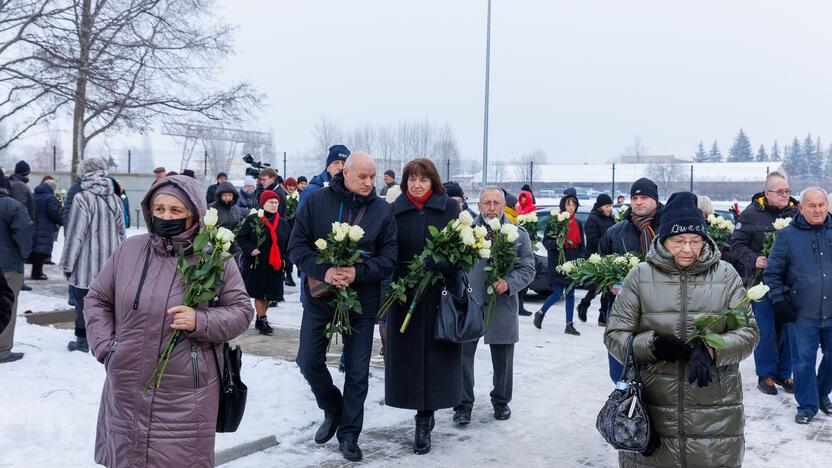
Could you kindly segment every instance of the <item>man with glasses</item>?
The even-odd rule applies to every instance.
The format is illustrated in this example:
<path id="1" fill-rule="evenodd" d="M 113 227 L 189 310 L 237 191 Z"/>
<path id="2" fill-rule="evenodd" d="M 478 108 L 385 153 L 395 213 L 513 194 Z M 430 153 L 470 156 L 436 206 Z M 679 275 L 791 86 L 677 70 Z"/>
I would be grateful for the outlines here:
<path id="1" fill-rule="evenodd" d="M 258 179 L 258 187 L 255 191 L 255 199 L 259 200 L 261 195 L 266 189 L 275 192 L 278 196 L 279 202 L 278 213 L 282 218 L 285 213 L 286 197 L 286 193 L 282 186 L 279 184 L 277 171 L 270 167 L 259 170 Z"/>
<path id="2" fill-rule="evenodd" d="M 750 205 L 741 213 L 730 241 L 731 254 L 737 261 L 743 279 L 749 285 L 762 280 L 762 272 L 768 264 L 768 257 L 761 255 L 766 233 L 774 230 L 773 222 L 779 218 L 795 218 L 798 213 L 798 201 L 791 197 L 788 181 L 782 173 L 773 172 L 767 175 L 764 191 L 753 196 Z M 777 395 L 775 384 L 780 385 L 787 393 L 793 393 L 791 356 L 788 333 L 784 325 L 777 320 L 770 300 L 766 297 L 763 301 L 751 303 L 760 333 L 760 341 L 754 352 L 755 365 L 758 378 L 758 389 L 765 394 Z"/>

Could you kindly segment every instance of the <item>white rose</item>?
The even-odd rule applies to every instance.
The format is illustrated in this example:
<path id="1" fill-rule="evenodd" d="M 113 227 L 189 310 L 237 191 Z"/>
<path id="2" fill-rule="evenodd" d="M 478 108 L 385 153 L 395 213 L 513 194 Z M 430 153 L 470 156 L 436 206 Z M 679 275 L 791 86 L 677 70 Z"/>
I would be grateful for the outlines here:
<path id="1" fill-rule="evenodd" d="M 776 230 L 780 230 L 786 227 L 791 223 L 792 219 L 791 217 L 786 217 L 788 218 L 779 218 L 775 220 L 773 224 Z"/>
<path id="2" fill-rule="evenodd" d="M 483 226 L 476 226 L 473 228 L 475 236 L 479 238 L 484 238 L 488 235 L 487 229 Z"/>
<path id="3" fill-rule="evenodd" d="M 499 232 L 501 228 L 501 225 L 499 219 L 493 218 L 492 219 L 488 219 L 487 222 L 488 226 L 491 228 L 492 232 Z"/>
<path id="4" fill-rule="evenodd" d="M 460 231 L 460 239 L 462 240 L 463 244 L 470 247 L 476 242 L 473 230 L 469 227 L 468 227 Z"/>
<path id="5" fill-rule="evenodd" d="M 713 224 L 717 223 L 717 217 L 713 214 L 709 214 L 707 218 L 707 221 L 710 223 L 708 224 Z"/>
<path id="6" fill-rule="evenodd" d="M 638 258 L 639 257 L 631 256 L 629 259 L 629 264 L 631 268 L 635 268 L 640 262 Z"/>
<path id="7" fill-rule="evenodd" d="M 326 240 L 322 239 L 317 239 L 314 243 L 317 248 L 321 251 L 325 250 L 326 249 L 328 244 L 327 244 Z"/>
<path id="8" fill-rule="evenodd" d="M 478 250 L 478 253 L 481 259 L 486 259 L 490 258 L 491 254 L 491 251 L 492 250 L 483 248 L 483 249 Z"/>
<path id="9" fill-rule="evenodd" d="M 749 299 L 753 301 L 759 301 L 769 292 L 770 288 L 766 284 L 760 283 L 750 288 L 746 292 L 746 294 Z"/>
<path id="10" fill-rule="evenodd" d="M 571 213 L 567 211 L 566 211 L 562 213 L 562 220 L 567 220 L 571 218 Z"/>
<path id="11" fill-rule="evenodd" d="M 452 230 L 458 231 L 461 229 L 462 225 L 462 223 L 457 219 L 452 221 L 451 220 L 450 226 Z"/>
<path id="12" fill-rule="evenodd" d="M 249 212 L 249 215 L 258 214 L 258 210 L 254 208 L 251 208 Z"/>
<path id="13" fill-rule="evenodd" d="M 602 257 L 599 254 L 595 253 L 591 255 L 590 256 L 588 260 L 588 261 L 593 264 L 597 264 L 601 262 L 602 261 Z"/>
<path id="14" fill-rule="evenodd" d="M 556 268 L 558 269 L 563 273 L 568 275 L 569 274 L 574 271 L 574 263 L 571 261 L 567 261 L 562 265 Z"/>
<path id="15" fill-rule="evenodd" d="M 627 259 L 623 256 L 617 256 L 613 261 L 618 264 L 628 264 L 628 263 Z"/>
<path id="16" fill-rule="evenodd" d="M 258 217 L 264 217 L 265 215 L 265 213 L 263 209 L 258 209 L 257 212 Z"/>
<path id="17" fill-rule="evenodd" d="M 349 232 L 348 230 L 344 230 L 339 228 L 334 231 L 334 237 L 335 241 L 341 242 L 342 241 L 346 238 Z"/>
<path id="18" fill-rule="evenodd" d="M 204 225 L 207 227 L 213 227 L 217 224 L 218 220 L 218 214 L 216 208 L 210 208 L 206 213 L 203 219 Z"/>
<path id="19" fill-rule="evenodd" d="M 221 248 L 224 252 L 228 252 L 230 250 L 231 244 L 230 242 L 226 242 L 221 244 Z"/>
<path id="20" fill-rule="evenodd" d="M 533 212 L 527 215 L 530 222 L 538 222 L 538 218 L 537 214 Z"/>
<path id="21" fill-rule="evenodd" d="M 470 226 L 473 222 L 473 218 L 467 210 L 463 211 L 459 214 L 458 219 L 462 224 L 466 226 Z"/>
<path id="22" fill-rule="evenodd" d="M 486 249 L 490 249 L 492 245 L 492 241 L 490 240 L 482 240 L 481 243 L 481 248 Z"/>
<path id="23" fill-rule="evenodd" d="M 216 238 L 221 242 L 226 243 L 232 242 L 234 239 L 234 233 L 230 230 L 226 228 L 220 227 L 217 232 Z"/>
<path id="24" fill-rule="evenodd" d="M 507 224 L 502 227 L 502 232 L 505 234 L 508 241 L 512 242 L 516 241 L 519 237 L 519 230 L 516 225 Z"/>
<path id="25" fill-rule="evenodd" d="M 559 215 L 560 211 L 559 209 L 555 208 L 550 211 L 550 215 L 553 217 L 555 217 Z"/>
<path id="26" fill-rule="evenodd" d="M 349 232 L 349 237 L 352 241 L 357 242 L 364 236 L 364 231 L 360 226 L 354 225 L 350 227 Z"/>

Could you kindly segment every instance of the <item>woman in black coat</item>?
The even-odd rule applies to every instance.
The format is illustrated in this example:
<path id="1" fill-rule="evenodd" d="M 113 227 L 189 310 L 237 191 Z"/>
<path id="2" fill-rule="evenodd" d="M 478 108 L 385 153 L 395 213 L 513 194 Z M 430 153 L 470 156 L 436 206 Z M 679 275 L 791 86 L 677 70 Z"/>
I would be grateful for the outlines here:
<path id="1" fill-rule="evenodd" d="M 260 195 L 260 202 L 265 219 L 259 218 L 257 214 L 248 215 L 241 227 L 236 240 L 242 252 L 243 261 L 242 274 L 249 296 L 255 299 L 256 320 L 255 327 L 260 333 L 270 335 L 275 331 L 269 324 L 266 315 L 270 301 L 283 302 L 284 268 L 288 253 L 287 247 L 291 232 L 288 222 L 280 217 L 278 211 L 279 198 L 275 192 L 267 190 Z M 259 237 L 255 227 L 259 223 L 263 225 Z M 258 236 L 261 242 L 258 247 Z"/>
<path id="2" fill-rule="evenodd" d="M 43 265 L 51 256 L 57 233 L 62 223 L 62 219 L 57 200 L 54 194 L 55 186 L 55 179 L 47 179 L 35 188 L 33 198 L 36 209 L 36 222 L 31 257 L 32 263 L 31 280 L 45 280 L 49 278 L 43 273 Z"/>
<path id="3" fill-rule="evenodd" d="M 540 329 L 544 318 L 549 308 L 557 302 L 563 295 L 565 290 L 572 283 L 571 279 L 557 271 L 560 248 L 557 241 L 549 236 L 550 228 L 547 224 L 542 243 L 548 252 L 547 269 L 554 290 L 544 303 L 539 311 L 535 313 L 533 322 L 536 328 Z M 571 223 L 564 244 L 564 256 L 566 261 L 574 260 L 585 257 L 585 241 L 583 224 L 575 217 L 579 204 L 574 187 L 565 190 L 560 202 L 560 210 L 571 212 Z M 575 305 L 574 294 L 574 288 L 566 294 L 565 301 L 566 322 L 565 333 L 578 336 L 581 334 L 574 328 L 573 319 Z"/>
<path id="4" fill-rule="evenodd" d="M 430 433 L 434 425 L 434 410 L 453 407 L 462 400 L 462 345 L 435 342 L 432 337 L 443 284 L 439 283 L 427 291 L 417 305 L 407 329 L 403 334 L 399 331 L 410 304 L 396 304 L 388 311 L 386 320 L 387 336 L 385 347 L 385 404 L 397 408 L 416 410 L 415 454 L 429 453 L 431 446 Z M 458 203 L 446 195 L 434 163 L 427 159 L 416 159 L 405 166 L 401 184 L 402 194 L 393 204 L 397 224 L 398 254 L 396 278 L 406 275 L 409 262 L 424 250 L 429 226 L 433 226 L 440 230 L 459 215 Z M 428 262 L 425 267 L 443 273 L 443 283 L 456 290 L 460 272 L 446 262 Z"/>

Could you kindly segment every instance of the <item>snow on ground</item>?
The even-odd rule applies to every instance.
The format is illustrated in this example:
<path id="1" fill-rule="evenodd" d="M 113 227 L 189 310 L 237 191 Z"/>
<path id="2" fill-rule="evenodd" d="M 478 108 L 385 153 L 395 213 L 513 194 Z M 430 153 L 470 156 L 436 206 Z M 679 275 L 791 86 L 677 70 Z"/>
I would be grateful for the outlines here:
<path id="1" fill-rule="evenodd" d="M 563 302 L 554 305 L 540 331 L 533 328 L 529 317 L 521 317 L 521 340 L 515 352 L 513 415 L 509 421 L 495 421 L 488 398 L 491 377 L 489 349 L 481 345 L 476 360 L 476 401 L 472 424 L 462 428 L 452 425 L 450 409 L 437 412 L 432 452 L 424 457 L 412 454 L 413 412 L 383 406 L 384 392 L 383 371 L 372 367 L 361 443 L 366 455 L 365 466 L 445 467 L 456 466 L 508 466 L 527 467 L 616 466 L 616 453 L 604 443 L 595 428 L 595 418 L 611 389 L 602 339 L 603 329 L 594 324 L 597 300 L 590 311 L 590 323 L 577 325 L 582 337 L 564 335 Z M 15 350 L 27 353 L 23 360 L 3 366 L 0 372 L 6 390 L 0 410 L 0 466 L 25 467 L 92 467 L 96 419 L 105 370 L 89 354 L 69 353 L 65 347 L 73 331 L 28 324 L 21 315 L 17 325 Z M 335 439 L 322 446 L 311 441 L 323 416 L 294 362 L 245 354 L 243 378 L 249 389 L 247 412 L 238 433 L 217 435 L 217 451 L 270 435 L 276 435 L 279 446 L 226 464 L 232 468 L 342 466 Z M 742 362 L 746 409 L 746 466 L 814 467 L 827 466 L 832 453 L 832 419 L 821 414 L 808 427 L 794 424 L 795 405 L 790 395 L 766 396 L 757 391 L 752 358 Z M 302 312 L 295 293 L 270 316 L 279 327 L 298 328 Z M 66 307 L 64 299 L 23 292 L 19 310 L 43 311 Z M 343 384 L 343 376 L 331 368 L 337 386 Z M 539 302 L 527 305 L 532 311 Z"/>

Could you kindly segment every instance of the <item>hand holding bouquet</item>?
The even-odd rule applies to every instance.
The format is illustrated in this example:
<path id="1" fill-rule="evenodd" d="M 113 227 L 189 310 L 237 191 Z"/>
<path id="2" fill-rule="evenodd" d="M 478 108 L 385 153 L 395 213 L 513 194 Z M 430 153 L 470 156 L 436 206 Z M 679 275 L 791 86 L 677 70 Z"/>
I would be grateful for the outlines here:
<path id="1" fill-rule="evenodd" d="M 558 265 L 562 265 L 565 261 L 564 247 L 566 236 L 568 232 L 572 216 L 571 212 L 554 209 L 550 213 L 551 217 L 548 223 L 549 231 L 547 235 L 551 238 L 555 239 L 559 248 Z"/>
<path id="2" fill-rule="evenodd" d="M 630 253 L 622 255 L 612 255 L 602 256 L 593 253 L 588 259 L 580 259 L 566 262 L 557 267 L 558 271 L 573 280 L 567 289 L 568 291 L 581 284 L 594 284 L 598 292 L 605 292 L 613 285 L 622 283 L 627 274 L 642 261 L 638 256 Z"/>
<path id="3" fill-rule="evenodd" d="M 265 236 L 263 234 L 263 230 L 265 226 L 265 213 L 263 209 L 259 209 L 252 208 L 249 213 L 249 216 L 254 215 L 258 215 L 251 219 L 252 227 L 257 237 L 256 248 L 258 251 L 265 240 Z M 259 263 L 259 255 L 255 256 L 251 268 L 253 269 L 257 267 Z M 241 222 L 245 222 L 245 219 Z"/>
<path id="4" fill-rule="evenodd" d="M 181 249 L 177 266 L 179 271 L 186 286 L 186 291 L 183 302 L 185 306 L 193 308 L 216 297 L 218 290 L 223 284 L 221 277 L 225 268 L 226 261 L 232 257 L 228 251 L 235 237 L 233 232 L 223 227 L 216 228 L 218 217 L 216 209 L 210 208 L 204 217 L 202 227 L 191 243 L 193 254 L 196 260 L 192 265 L 187 262 L 185 256 L 186 249 Z M 175 330 L 169 339 L 144 387 L 144 393 L 155 383 L 155 388 L 159 387 L 167 365 L 174 348 L 182 336 L 182 330 Z"/>
<path id="5" fill-rule="evenodd" d="M 328 264 L 334 267 L 352 267 L 363 262 L 362 255 L 367 254 L 358 248 L 358 243 L 364 235 L 363 229 L 359 226 L 346 223 L 334 222 L 331 230 L 326 239 L 317 239 L 314 244 L 319 251 L 316 264 Z M 331 322 L 324 329 L 324 335 L 331 341 L 333 334 L 352 334 L 352 330 L 349 318 L 349 312 L 362 313 L 362 307 L 357 292 L 347 286 L 342 285 L 335 288 L 335 298 L 328 303 L 336 309 Z"/>
<path id="6" fill-rule="evenodd" d="M 506 277 L 520 261 L 515 248 L 515 243 L 519 237 L 519 228 L 512 224 L 501 224 L 498 219 L 491 219 L 487 222 L 492 231 L 491 248 L 491 254 L 488 265 L 484 269 L 487 273 L 487 285 L 486 292 L 490 298 L 485 314 L 485 325 L 490 324 L 493 317 L 493 313 L 496 303 L 496 292 L 493 284 L 497 281 Z"/>
<path id="7" fill-rule="evenodd" d="M 426 241 L 426 246 L 422 253 L 415 257 L 408 266 L 408 273 L 391 284 L 380 308 L 378 315 L 382 317 L 394 302 L 407 303 L 408 292 L 412 292 L 410 297 L 411 303 L 400 330 L 401 334 L 405 332 L 418 302 L 426 291 L 427 287 L 436 283 L 443 277 L 440 272 L 425 269 L 425 260 L 430 256 L 435 263 L 444 261 L 465 272 L 470 271 L 478 258 L 489 258 L 491 254 L 491 241 L 486 239 L 487 231 L 484 227 L 478 226 L 473 228 L 469 225 L 474 221 L 468 212 L 463 211 L 458 218 L 450 221 L 441 231 L 433 226 L 429 227 L 430 236 Z"/>

